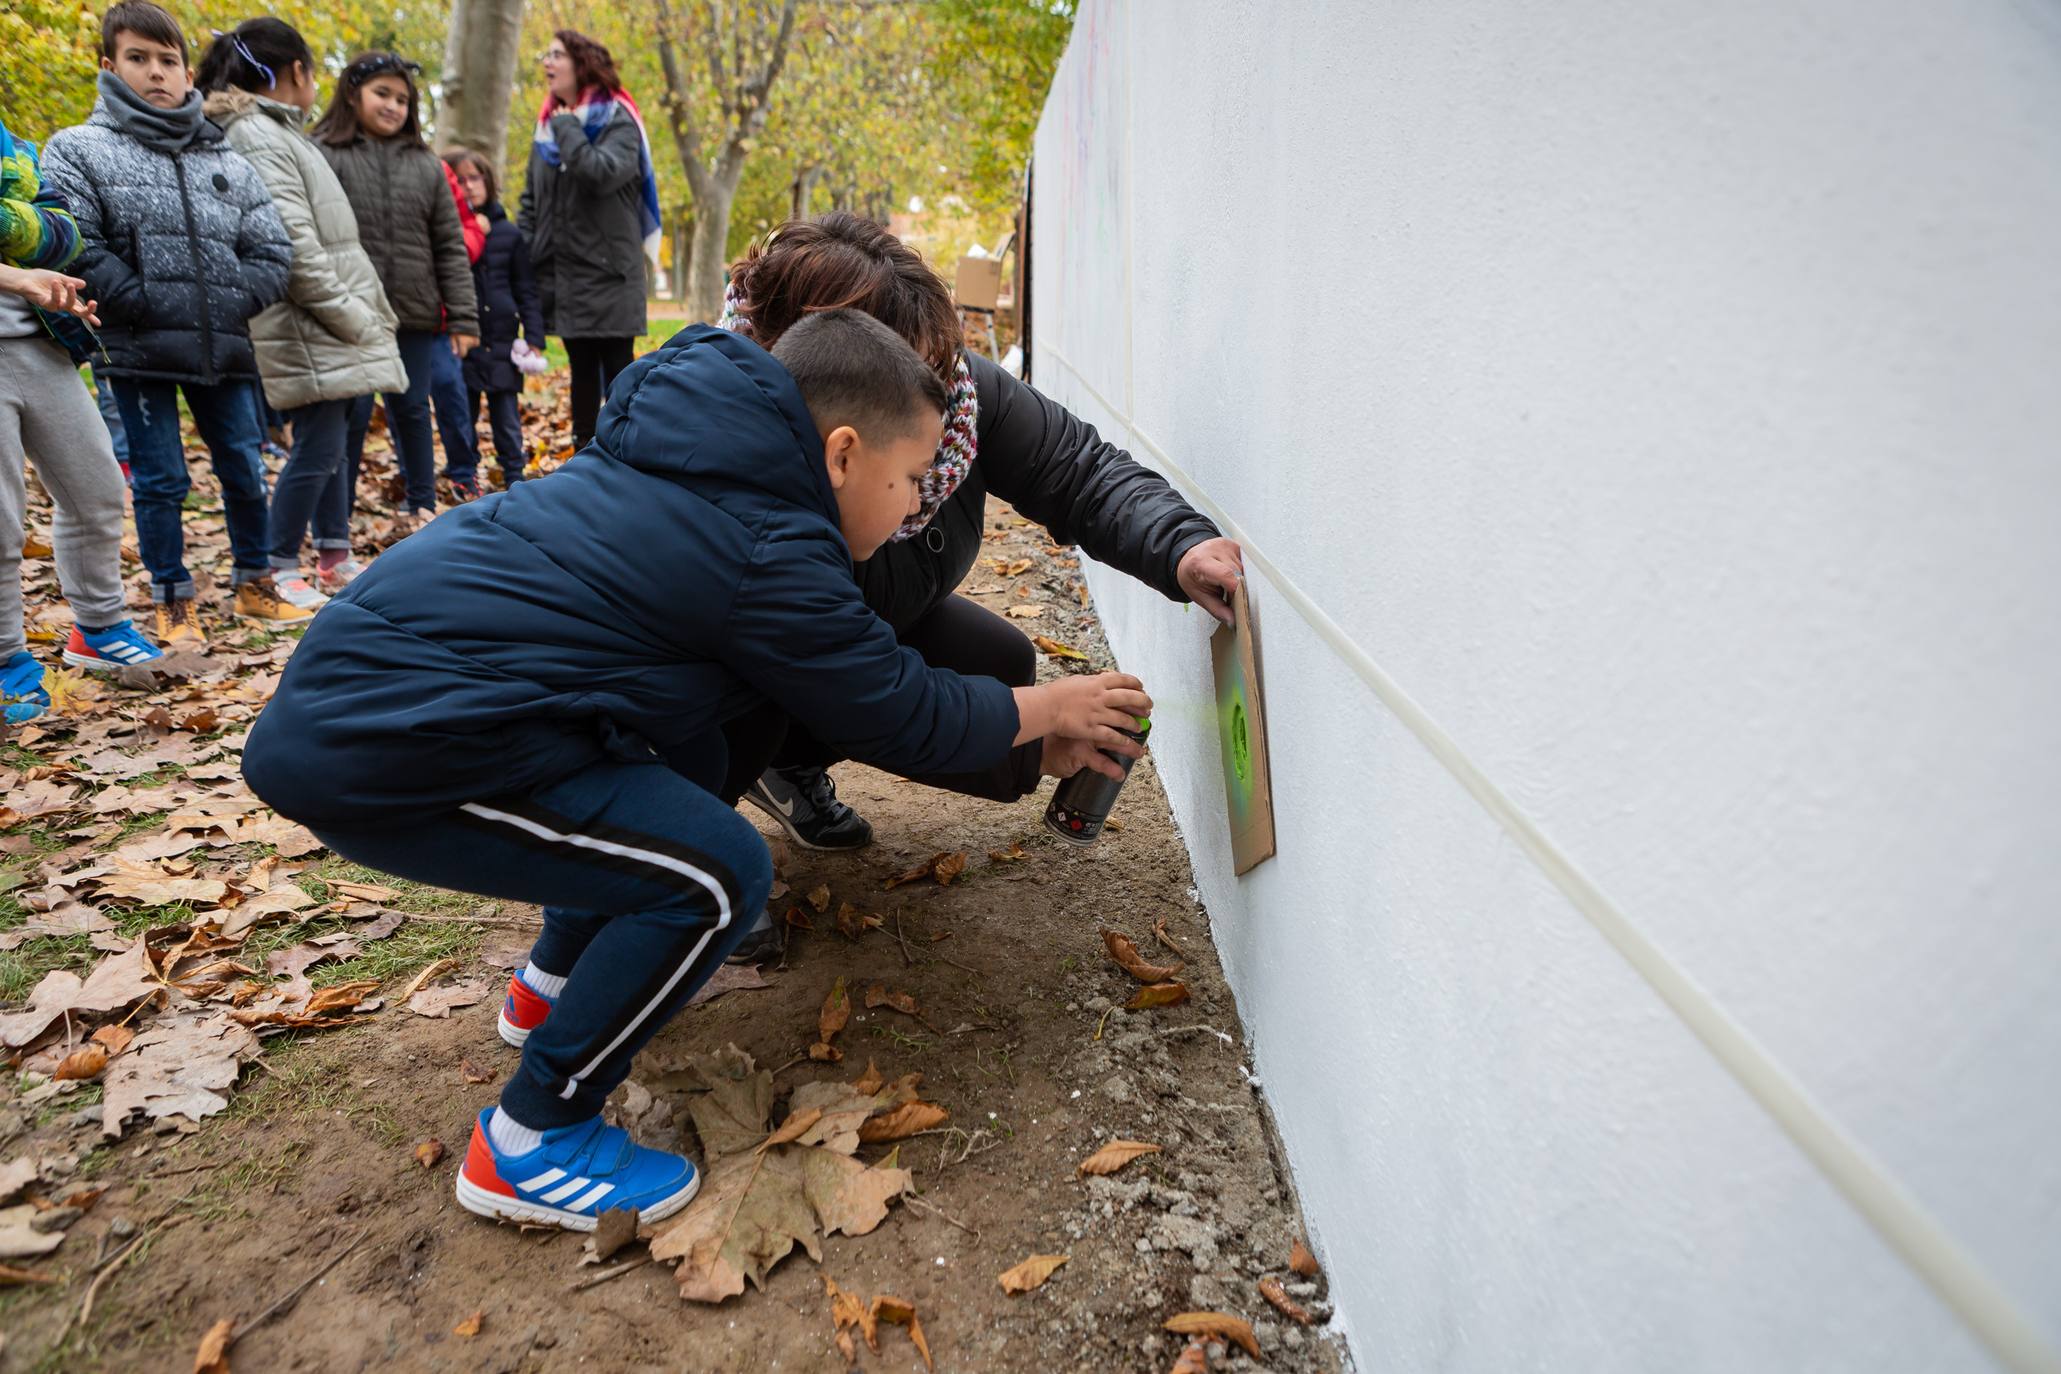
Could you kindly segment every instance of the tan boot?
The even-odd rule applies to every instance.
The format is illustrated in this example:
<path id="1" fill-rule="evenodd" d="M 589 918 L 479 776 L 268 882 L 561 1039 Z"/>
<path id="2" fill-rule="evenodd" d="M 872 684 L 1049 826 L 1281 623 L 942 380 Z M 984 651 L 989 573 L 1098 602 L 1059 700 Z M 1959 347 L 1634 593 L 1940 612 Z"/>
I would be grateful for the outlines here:
<path id="1" fill-rule="evenodd" d="M 271 623 L 297 623 L 309 620 L 314 612 L 293 605 L 282 597 L 272 578 L 267 577 L 245 582 L 237 587 L 234 602 L 234 612 L 243 617 Z"/>
<path id="2" fill-rule="evenodd" d="M 206 637 L 197 617 L 194 600 L 190 599 L 178 599 L 157 603 L 155 613 L 156 640 L 169 650 L 173 646 L 184 644 L 198 648 L 205 645 Z"/>

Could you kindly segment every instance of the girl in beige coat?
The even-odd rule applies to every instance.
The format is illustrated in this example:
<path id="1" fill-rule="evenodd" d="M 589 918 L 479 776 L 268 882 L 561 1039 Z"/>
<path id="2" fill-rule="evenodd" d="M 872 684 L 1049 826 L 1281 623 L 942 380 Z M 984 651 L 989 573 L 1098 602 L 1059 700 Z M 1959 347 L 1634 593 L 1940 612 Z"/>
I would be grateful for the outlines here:
<path id="1" fill-rule="evenodd" d="M 293 453 L 274 486 L 269 527 L 270 554 L 281 595 L 311 609 L 361 571 L 350 555 L 349 524 L 351 505 L 345 443 L 352 406 L 361 396 L 405 389 L 408 380 L 396 342 L 397 319 L 360 240 L 356 217 L 337 178 L 300 128 L 316 97 L 312 54 L 296 30 L 277 18 L 250 18 L 213 42 L 199 67 L 198 82 L 208 94 L 205 110 L 267 183 L 292 243 L 288 296 L 251 320 L 251 333 L 267 400 L 292 423 Z M 321 591 L 302 573 L 299 553 L 312 518 Z"/>

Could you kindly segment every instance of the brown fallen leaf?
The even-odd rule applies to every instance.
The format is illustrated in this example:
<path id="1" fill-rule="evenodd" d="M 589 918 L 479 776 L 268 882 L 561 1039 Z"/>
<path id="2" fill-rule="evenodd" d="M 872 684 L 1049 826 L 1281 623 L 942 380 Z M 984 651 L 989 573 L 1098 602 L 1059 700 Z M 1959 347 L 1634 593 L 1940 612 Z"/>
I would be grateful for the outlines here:
<path id="1" fill-rule="evenodd" d="M 1122 832 L 1125 828 L 1125 822 L 1119 817 L 1110 817 L 1105 820 L 1104 827 L 1106 831 Z"/>
<path id="2" fill-rule="evenodd" d="M 891 1202 L 913 1190 L 913 1174 L 886 1161 L 870 1167 L 851 1157 L 829 1149 L 794 1146 L 782 1151 L 800 1171 L 804 1194 L 827 1236 L 841 1232 L 854 1237 L 869 1234 L 886 1219 Z"/>
<path id="3" fill-rule="evenodd" d="M 889 889 L 928 877 L 937 882 L 939 886 L 948 886 L 966 869 L 967 857 L 963 852 L 941 853 L 933 855 L 922 863 L 887 880 L 884 886 Z"/>
<path id="4" fill-rule="evenodd" d="M 1177 1334 L 1215 1338 L 1237 1344 L 1255 1359 L 1261 1358 L 1260 1348 L 1250 1324 L 1242 1319 L 1223 1312 L 1211 1311 L 1193 1311 L 1178 1314 L 1163 1323 L 1164 1329 Z"/>
<path id="5" fill-rule="evenodd" d="M 831 899 L 831 890 L 827 884 L 821 884 L 807 894 L 807 902 L 819 915 L 828 911 Z"/>
<path id="6" fill-rule="evenodd" d="M 379 885 L 337 881 L 329 884 L 333 893 L 360 900 L 378 903 L 389 902 L 399 895 L 397 890 Z"/>
<path id="7" fill-rule="evenodd" d="M 141 999 L 159 994 L 162 990 L 144 938 L 138 937 L 124 952 L 101 959 L 84 980 L 66 968 L 47 972 L 30 993 L 28 1007 L 20 1012 L 0 1016 L 0 1048 L 25 1047 L 69 1014 L 75 1020 L 85 1013 L 105 1013 L 123 1010 Z"/>
<path id="8" fill-rule="evenodd" d="M 1188 1001 L 1190 994 L 1186 984 L 1178 982 L 1163 982 L 1142 987 L 1125 1006 L 1129 1009 L 1141 1009 L 1176 1005 Z"/>
<path id="9" fill-rule="evenodd" d="M 816 1042 L 809 1045 L 808 1056 L 811 1061 L 831 1063 L 841 1062 L 844 1058 L 842 1051 L 831 1045 L 823 1042 Z"/>
<path id="10" fill-rule="evenodd" d="M 913 994 L 906 992 L 890 992 L 884 984 L 876 983 L 869 986 L 865 994 L 864 1004 L 869 1010 L 884 1006 L 911 1016 L 920 1016 L 920 1008 Z"/>
<path id="11" fill-rule="evenodd" d="M 687 1092 L 686 1107 L 706 1152 L 717 1156 L 749 1150 L 766 1137 L 773 1093 L 772 1073 L 758 1068 L 750 1056 L 731 1044 L 715 1054 L 689 1055 L 682 1069 L 662 1077 L 657 1084 L 662 1090 L 683 1089 Z"/>
<path id="12" fill-rule="evenodd" d="M 638 1208 L 618 1208 L 606 1210 L 597 1219 L 596 1227 L 583 1246 L 582 1264 L 598 1264 L 606 1261 L 636 1239 L 639 1216 Z"/>
<path id="13" fill-rule="evenodd" d="M 1168 1374 L 1208 1374 L 1208 1362 L 1206 1350 L 1202 1344 L 1190 1342 L 1185 1348 L 1170 1370 Z"/>
<path id="14" fill-rule="evenodd" d="M 418 1144 L 413 1151 L 415 1159 L 425 1169 L 432 1169 L 445 1158 L 446 1148 L 441 1141 L 435 1138 L 430 1138 Z"/>
<path id="15" fill-rule="evenodd" d="M 461 1056 L 460 1072 L 464 1082 L 472 1084 L 484 1084 L 492 1081 L 496 1075 L 496 1071 L 492 1069 L 484 1069 L 477 1066 L 467 1056 Z"/>
<path id="16" fill-rule="evenodd" d="M 193 1374 L 231 1374 L 227 1351 L 235 1329 L 235 1319 L 223 1318 L 214 1323 L 204 1335 L 194 1357 Z"/>
<path id="17" fill-rule="evenodd" d="M 934 1369 L 931 1354 L 913 1303 L 887 1295 L 879 1295 L 874 1298 L 869 1310 L 873 1331 L 882 1323 L 901 1325 L 908 1329 L 911 1339 L 921 1355 L 928 1371 Z M 878 1353 L 877 1342 L 869 1340 L 869 1346 Z"/>
<path id="18" fill-rule="evenodd" d="M 1292 1244 L 1289 1265 L 1290 1270 L 1300 1276 L 1307 1278 L 1316 1278 L 1320 1273 L 1320 1266 L 1312 1253 L 1301 1239 L 1295 1239 Z"/>
<path id="19" fill-rule="evenodd" d="M 1178 954 L 1183 952 L 1181 947 L 1168 933 L 1166 929 L 1167 917 L 1163 916 L 1154 922 L 1153 933 L 1158 941 L 1171 950 Z"/>
<path id="20" fill-rule="evenodd" d="M 660 1262 L 679 1260 L 674 1276 L 684 1300 L 718 1303 L 744 1292 L 747 1281 L 763 1288 L 767 1272 L 799 1244 L 818 1262 L 822 1258 L 816 1219 L 803 1190 L 799 1169 L 785 1148 L 760 1154 L 749 1152 L 708 1161 L 700 1191 L 686 1210 L 662 1223 L 650 1242 L 650 1254 Z"/>
<path id="21" fill-rule="evenodd" d="M 0 1287 L 5 1287 L 55 1282 L 56 1275 L 35 1272 L 0 1262 Z"/>
<path id="22" fill-rule="evenodd" d="M 835 1342 L 847 1368 L 856 1367 L 858 1362 L 855 1343 L 850 1331 L 838 1330 L 835 1334 Z"/>
<path id="23" fill-rule="evenodd" d="M 119 1138 L 129 1117 L 140 1108 L 154 1121 L 176 1116 L 195 1121 L 227 1108 L 225 1092 L 235 1084 L 245 1061 L 258 1056 L 259 1044 L 256 1034 L 223 1013 L 162 1013 L 137 1035 L 126 1052 L 111 1062 L 103 1077 L 102 1136 Z"/>
<path id="24" fill-rule="evenodd" d="M 999 1275 L 999 1284 L 1006 1293 L 1014 1295 L 1029 1292 L 1041 1286 L 1060 1267 L 1067 1263 L 1070 1257 L 1065 1255 L 1033 1255 L 1022 1262 Z"/>
<path id="25" fill-rule="evenodd" d="M 1162 1147 L 1158 1144 L 1127 1140 L 1112 1140 L 1100 1147 L 1077 1167 L 1078 1176 L 1102 1176 L 1115 1173 L 1136 1158 L 1161 1151 Z"/>
<path id="26" fill-rule="evenodd" d="M 862 913 L 849 902 L 840 903 L 836 916 L 836 922 L 839 930 L 847 939 L 857 941 L 868 929 L 883 928 L 884 922 L 880 916 Z"/>
<path id="27" fill-rule="evenodd" d="M 813 932 L 814 927 L 799 906 L 790 906 L 785 914 L 784 921 L 787 926 Z"/>
<path id="28" fill-rule="evenodd" d="M 1267 1276 L 1258 1281 L 1257 1287 L 1266 1301 L 1291 1320 L 1303 1325 L 1310 1325 L 1313 1321 L 1311 1314 L 1291 1299 L 1279 1279 Z"/>
<path id="29" fill-rule="evenodd" d="M 848 1328 L 859 1329 L 865 1319 L 865 1307 L 856 1294 L 841 1289 L 828 1274 L 822 1274 L 822 1279 L 832 1306 L 833 1331 L 842 1335 Z"/>
<path id="30" fill-rule="evenodd" d="M 58 1080 L 90 1080 L 98 1077 L 105 1068 L 109 1058 L 107 1047 L 89 1042 L 68 1054 L 52 1073 L 52 1078 Z"/>
<path id="31" fill-rule="evenodd" d="M 470 1338 L 479 1334 L 483 1324 L 483 1311 L 475 1311 L 452 1328 L 452 1335 L 464 1338 Z"/>
<path id="32" fill-rule="evenodd" d="M 1030 571 L 1034 561 L 1026 557 L 1013 560 L 989 559 L 989 563 L 1001 576 L 1014 577 Z"/>
<path id="33" fill-rule="evenodd" d="M 792 1111 L 777 1129 L 755 1148 L 755 1152 L 763 1152 L 772 1147 L 788 1143 L 800 1137 L 824 1115 L 822 1108 L 810 1108 L 802 1111 Z"/>
<path id="34" fill-rule="evenodd" d="M 1033 636 L 1032 642 L 1037 649 L 1049 657 L 1067 660 L 1087 661 L 1088 656 L 1076 648 L 1043 635 Z"/>
<path id="35" fill-rule="evenodd" d="M 935 1104 L 912 1100 L 868 1120 L 859 1129 L 859 1139 L 865 1143 L 876 1143 L 900 1139 L 940 1126 L 949 1120 L 949 1112 Z"/>
<path id="36" fill-rule="evenodd" d="M 1131 938 L 1106 928 L 1101 933 L 1106 947 L 1113 961 L 1129 975 L 1144 984 L 1157 984 L 1169 982 L 1182 965 L 1178 963 L 1168 966 L 1153 965 L 1145 962 Z"/>
<path id="37" fill-rule="evenodd" d="M 1003 613 L 1010 618 L 1022 619 L 1039 618 L 1043 613 L 1043 605 L 1025 602 L 1009 606 Z"/>
<path id="38" fill-rule="evenodd" d="M 851 1013 L 851 1004 L 844 978 L 840 975 L 827 995 L 819 1012 L 819 1035 L 822 1043 L 829 1044 L 848 1024 Z"/>
<path id="39" fill-rule="evenodd" d="M 1002 863 L 1019 862 L 1028 857 L 1020 842 L 1014 842 L 1005 850 L 991 850 L 987 852 L 991 861 Z"/>
<path id="40" fill-rule="evenodd" d="M 743 990 L 759 990 L 772 987 L 773 983 L 762 976 L 755 964 L 734 965 L 726 963 L 719 966 L 704 984 L 690 997 L 688 1005 L 701 1005 L 731 992 Z"/>
<path id="41" fill-rule="evenodd" d="M 865 1072 L 852 1085 L 856 1092 L 867 1095 L 878 1093 L 885 1082 L 884 1076 L 870 1057 Z"/>

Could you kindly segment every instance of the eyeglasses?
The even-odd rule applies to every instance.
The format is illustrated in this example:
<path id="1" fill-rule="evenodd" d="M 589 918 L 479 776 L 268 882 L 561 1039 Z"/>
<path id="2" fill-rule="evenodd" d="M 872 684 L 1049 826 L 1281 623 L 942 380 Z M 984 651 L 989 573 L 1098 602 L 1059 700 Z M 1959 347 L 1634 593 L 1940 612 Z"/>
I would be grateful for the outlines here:
<path id="1" fill-rule="evenodd" d="M 569 54 L 561 47 L 554 46 L 542 53 L 542 60 L 549 61 L 565 60 Z"/>

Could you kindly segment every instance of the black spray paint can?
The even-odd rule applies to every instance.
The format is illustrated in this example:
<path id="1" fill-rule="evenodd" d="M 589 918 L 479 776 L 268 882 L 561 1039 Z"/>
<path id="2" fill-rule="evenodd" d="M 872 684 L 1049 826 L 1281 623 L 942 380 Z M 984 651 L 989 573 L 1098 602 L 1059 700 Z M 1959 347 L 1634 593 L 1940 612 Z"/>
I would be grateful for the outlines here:
<path id="1" fill-rule="evenodd" d="M 1122 788 L 1124 779 L 1113 779 L 1091 769 L 1084 768 L 1059 783 L 1045 813 L 1045 824 L 1052 832 L 1070 843 L 1084 847 L 1095 844 Z M 1119 731 L 1140 745 L 1144 744 L 1151 727 L 1150 720 L 1140 718 L 1137 731 Z M 1127 778 L 1135 760 L 1103 749 L 1104 756 L 1119 764 Z"/>

